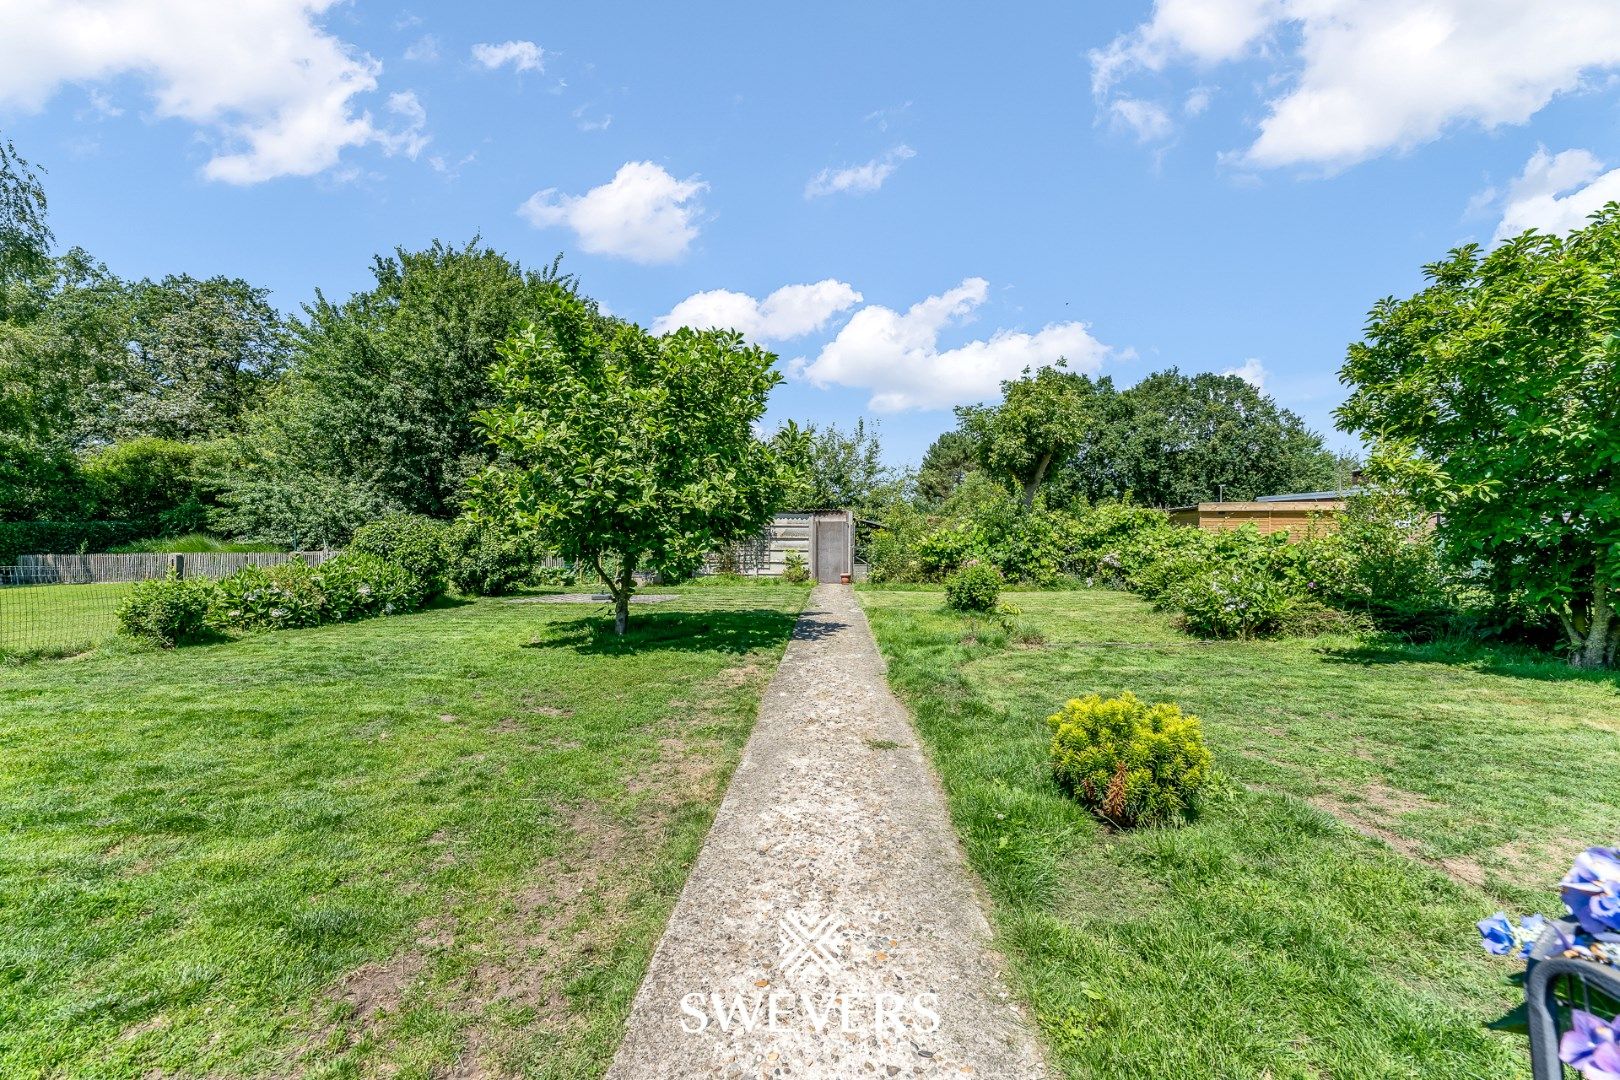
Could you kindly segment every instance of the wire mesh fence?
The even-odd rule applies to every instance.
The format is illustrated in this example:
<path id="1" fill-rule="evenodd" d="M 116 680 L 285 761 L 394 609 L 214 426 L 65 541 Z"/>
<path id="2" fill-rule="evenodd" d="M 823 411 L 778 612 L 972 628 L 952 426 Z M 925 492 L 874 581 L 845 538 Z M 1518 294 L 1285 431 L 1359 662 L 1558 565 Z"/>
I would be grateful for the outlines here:
<path id="1" fill-rule="evenodd" d="M 96 581 L 92 575 L 66 573 L 58 568 L 4 566 L 0 568 L 0 655 L 9 656 L 61 653 L 69 653 L 94 646 L 116 632 L 116 611 L 119 603 L 137 579 L 116 582 Z M 156 571 L 148 576 L 161 577 Z"/>
<path id="2" fill-rule="evenodd" d="M 337 553 L 325 550 L 293 553 L 222 553 L 123 555 L 53 555 L 23 556 L 19 566 L 0 566 L 0 657 L 69 654 L 89 648 L 117 633 L 117 606 L 136 582 L 168 576 L 223 578 L 246 566 L 273 566 L 296 559 L 316 566 Z"/>

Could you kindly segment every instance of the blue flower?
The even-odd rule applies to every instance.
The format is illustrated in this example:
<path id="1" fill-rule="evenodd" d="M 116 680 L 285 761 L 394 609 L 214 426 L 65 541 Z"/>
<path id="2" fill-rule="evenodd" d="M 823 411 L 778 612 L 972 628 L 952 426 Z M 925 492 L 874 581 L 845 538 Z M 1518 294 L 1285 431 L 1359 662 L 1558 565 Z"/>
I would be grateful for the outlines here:
<path id="1" fill-rule="evenodd" d="M 1559 1048 L 1559 1056 L 1561 1061 L 1579 1070 L 1586 1080 L 1620 1080 L 1620 1017 L 1606 1024 L 1597 1016 L 1583 1010 L 1572 1010 L 1572 1029 L 1561 1037 Z"/>
<path id="2" fill-rule="evenodd" d="M 1577 857 L 1569 873 L 1561 882 L 1561 899 L 1585 932 L 1596 935 L 1620 933 L 1620 849 L 1591 847 Z"/>
<path id="3" fill-rule="evenodd" d="M 1521 917 L 1518 927 L 1513 926 L 1504 912 L 1499 911 L 1489 919 L 1481 920 L 1477 925 L 1482 937 L 1482 946 L 1493 955 L 1504 956 L 1515 954 L 1521 958 L 1527 958 L 1546 926 L 1545 918 L 1539 914 Z"/>
<path id="4" fill-rule="evenodd" d="M 1495 915 L 1477 923 L 1484 949 L 1493 955 L 1504 956 L 1513 951 L 1517 944 L 1515 931 L 1504 912 L 1498 911 Z"/>

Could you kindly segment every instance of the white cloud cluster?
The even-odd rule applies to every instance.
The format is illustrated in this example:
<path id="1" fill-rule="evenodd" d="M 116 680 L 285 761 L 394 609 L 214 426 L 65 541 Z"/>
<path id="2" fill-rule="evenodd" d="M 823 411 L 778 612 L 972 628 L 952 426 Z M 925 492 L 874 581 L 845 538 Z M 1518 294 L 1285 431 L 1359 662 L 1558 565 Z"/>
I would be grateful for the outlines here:
<path id="1" fill-rule="evenodd" d="M 994 398 L 1002 381 L 1016 376 L 1025 369 L 1048 366 L 1065 357 L 1073 370 L 1096 372 L 1111 349 L 1094 339 L 1083 322 L 1054 323 L 1035 333 L 1003 330 L 955 348 L 941 349 L 938 341 L 943 330 L 964 320 L 989 297 L 987 280 L 974 277 L 940 295 L 925 298 L 903 313 L 874 304 L 857 311 L 815 360 L 802 368 L 802 375 L 819 388 L 835 385 L 872 390 L 868 407 L 877 413 L 940 408 Z"/>
<path id="2" fill-rule="evenodd" d="M 544 72 L 544 50 L 534 42 L 525 40 L 512 40 L 500 43 L 479 43 L 472 45 L 472 57 L 484 67 L 491 70 L 510 64 L 517 72 L 531 71 Z"/>
<path id="3" fill-rule="evenodd" d="M 653 332 L 663 334 L 684 326 L 698 329 L 721 328 L 738 330 L 751 339 L 762 341 L 784 341 L 822 330 L 834 316 L 862 302 L 862 294 L 846 283 L 829 278 L 815 283 L 790 285 L 779 288 L 761 300 L 736 291 L 714 290 L 696 293 L 681 301 L 667 314 L 654 321 Z"/>
<path id="4" fill-rule="evenodd" d="M 611 180 L 580 195 L 567 195 L 550 188 L 534 193 L 517 212 L 537 228 L 561 226 L 573 230 L 583 251 L 624 258 L 643 264 L 670 262 L 682 255 L 699 233 L 697 223 L 703 209 L 697 198 L 709 186 L 695 177 L 680 180 L 652 161 L 624 163 Z"/>
<path id="5" fill-rule="evenodd" d="M 1134 131 L 1139 141 L 1147 142 L 1157 141 L 1169 135 L 1173 129 L 1173 123 L 1166 109 L 1157 103 L 1141 99 L 1121 97 L 1110 103 L 1110 113 L 1116 123 L 1124 125 Z"/>
<path id="6" fill-rule="evenodd" d="M 375 143 L 388 153 L 416 154 L 425 143 L 425 116 L 414 96 L 395 95 L 388 108 L 407 121 L 403 131 L 379 127 L 354 99 L 376 89 L 380 63 L 324 30 L 317 21 L 335 0 L 260 0 L 254 3 L 222 3 L 217 0 L 0 0 L 0 106 L 40 109 L 65 83 L 94 84 L 132 76 L 150 88 L 153 116 L 190 121 L 218 139 L 217 149 L 202 171 L 207 178 L 246 185 L 286 175 L 309 176 L 334 167 L 345 149 Z"/>
<path id="7" fill-rule="evenodd" d="M 1225 369 L 1220 374 L 1224 376 L 1237 376 L 1258 390 L 1263 390 L 1268 372 L 1259 359 L 1249 358 L 1242 365 Z"/>
<path id="8" fill-rule="evenodd" d="M 1111 109 L 1118 85 L 1137 71 L 1164 71 L 1171 63 L 1186 62 L 1202 67 L 1260 55 L 1278 62 L 1282 91 L 1269 101 L 1254 142 L 1231 159 L 1248 167 L 1311 166 L 1339 169 L 1390 150 L 1408 149 L 1437 138 L 1453 125 L 1470 122 L 1484 128 L 1523 123 L 1559 94 L 1579 89 L 1589 74 L 1620 66 L 1620 5 L 1611 0 L 1560 0 L 1556 3 L 1526 3 L 1522 0 L 1177 0 L 1156 0 L 1152 19 L 1092 55 L 1094 91 Z"/>
<path id="9" fill-rule="evenodd" d="M 1588 216 L 1611 201 L 1620 201 L 1620 168 L 1606 170 L 1604 163 L 1589 151 L 1582 149 L 1567 150 L 1554 155 L 1541 148 L 1534 154 L 1500 200 L 1502 216 L 1495 233 L 1498 240 L 1517 235 L 1529 229 L 1552 233 L 1563 233 L 1586 225 Z M 1493 191 L 1480 201 L 1490 204 L 1498 201 Z"/>
<path id="10" fill-rule="evenodd" d="M 853 194 L 864 194 L 877 191 L 902 162 L 916 155 L 909 146 L 902 144 L 895 147 L 882 156 L 862 164 L 835 169 L 824 168 L 807 183 L 804 194 L 807 199 L 842 193 Z"/>

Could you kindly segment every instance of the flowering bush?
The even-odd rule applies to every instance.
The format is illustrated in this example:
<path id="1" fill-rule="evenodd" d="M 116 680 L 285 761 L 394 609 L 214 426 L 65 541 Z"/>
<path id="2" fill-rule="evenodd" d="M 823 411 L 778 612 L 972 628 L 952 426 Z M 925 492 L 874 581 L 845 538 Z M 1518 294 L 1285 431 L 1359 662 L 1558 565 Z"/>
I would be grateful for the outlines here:
<path id="1" fill-rule="evenodd" d="M 1539 914 L 1523 917 L 1516 927 L 1502 911 L 1477 924 L 1485 950 L 1494 955 L 1527 958 L 1549 929 L 1556 935 L 1555 943 L 1563 957 L 1620 966 L 1620 848 L 1591 847 L 1577 856 L 1569 873 L 1560 881 L 1560 894 L 1571 921 L 1551 924 Z M 1559 1059 L 1579 1071 L 1586 1080 L 1620 1080 L 1620 1014 L 1605 1022 L 1592 1011 L 1593 999 L 1604 1000 L 1600 992 L 1583 997 L 1584 1008 L 1571 1008 L 1572 1028 L 1560 1038 Z M 1619 1012 L 1620 1003 L 1610 1003 Z"/>
<path id="2" fill-rule="evenodd" d="M 1067 702 L 1062 710 L 1046 719 L 1053 732 L 1051 754 L 1055 776 L 1094 812 L 1118 826 L 1174 822 L 1193 811 L 1198 792 L 1210 776 L 1211 758 L 1203 742 L 1200 721 L 1171 703 L 1147 705 L 1128 692 L 1109 700 L 1096 695 Z"/>
<path id="3" fill-rule="evenodd" d="M 216 591 L 214 582 L 203 579 L 178 579 L 172 572 L 164 579 L 138 582 L 117 608 L 116 615 L 121 632 L 167 648 L 197 636 L 204 630 Z"/>
<path id="4" fill-rule="evenodd" d="M 955 610 L 967 612 L 990 612 L 996 608 L 1002 582 L 1001 575 L 993 566 L 983 562 L 971 561 L 945 581 L 945 593 L 947 606 Z"/>
<path id="5" fill-rule="evenodd" d="M 1280 580 L 1265 568 L 1241 562 L 1229 562 L 1214 571 L 1197 575 L 1172 587 L 1165 597 L 1180 610 L 1182 621 L 1187 630 L 1202 637 L 1221 638 L 1250 638 L 1274 634 L 1281 630 L 1295 603 L 1296 595 L 1286 582 Z"/>
<path id="6" fill-rule="evenodd" d="M 325 621 L 346 621 L 413 610 L 420 604 L 421 585 L 401 566 L 363 553 L 346 552 L 321 564 L 316 571 L 325 602 L 322 616 Z"/>
<path id="7" fill-rule="evenodd" d="M 266 630 L 314 626 L 323 621 L 326 599 L 316 571 L 300 560 L 272 567 L 245 566 L 220 582 L 210 621 L 222 629 Z"/>

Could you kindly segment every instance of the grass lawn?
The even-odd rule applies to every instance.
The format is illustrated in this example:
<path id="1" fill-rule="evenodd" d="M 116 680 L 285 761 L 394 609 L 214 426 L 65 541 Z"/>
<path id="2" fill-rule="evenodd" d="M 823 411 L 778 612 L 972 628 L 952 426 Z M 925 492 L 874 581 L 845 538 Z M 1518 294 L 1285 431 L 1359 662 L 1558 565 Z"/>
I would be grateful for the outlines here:
<path id="1" fill-rule="evenodd" d="M 940 592 L 864 590 L 862 595 L 898 690 L 913 708 L 971 860 L 991 891 L 998 933 L 1056 1062 L 1069 1077 L 1421 1077 L 1518 1078 L 1528 1074 L 1524 1041 L 1483 1029 L 1516 1000 L 1505 978 L 1516 966 L 1484 955 L 1472 923 L 1503 906 L 1559 911 L 1554 884 L 1582 846 L 1620 841 L 1620 693 L 1614 676 L 1575 675 L 1559 664 L 1506 652 L 1374 645 L 1341 638 L 1197 644 L 1134 596 L 1101 590 L 1012 596 L 1047 642 L 1035 648 L 999 643 L 994 633 L 963 645 L 965 620 L 944 610 Z M 1111 833 L 1058 789 L 1048 773 L 1046 717 L 1068 697 L 1128 691 L 1200 714 L 1225 782 L 1198 822 L 1180 829 Z"/>
<path id="2" fill-rule="evenodd" d="M 77 659 L 0 667 L 0 1076 L 288 1076 L 599 1075 L 610 1058 L 650 952 L 701 842 L 806 591 L 803 587 L 689 590 L 668 604 L 635 607 L 625 643 L 599 634 L 604 607 L 482 600 L 410 615 L 152 653 L 113 644 Z"/>
<path id="3" fill-rule="evenodd" d="M 127 583 L 37 585 L 0 587 L 0 660 L 71 654 L 84 651 L 113 636 L 117 628 L 115 614 L 118 603 L 131 586 Z"/>

